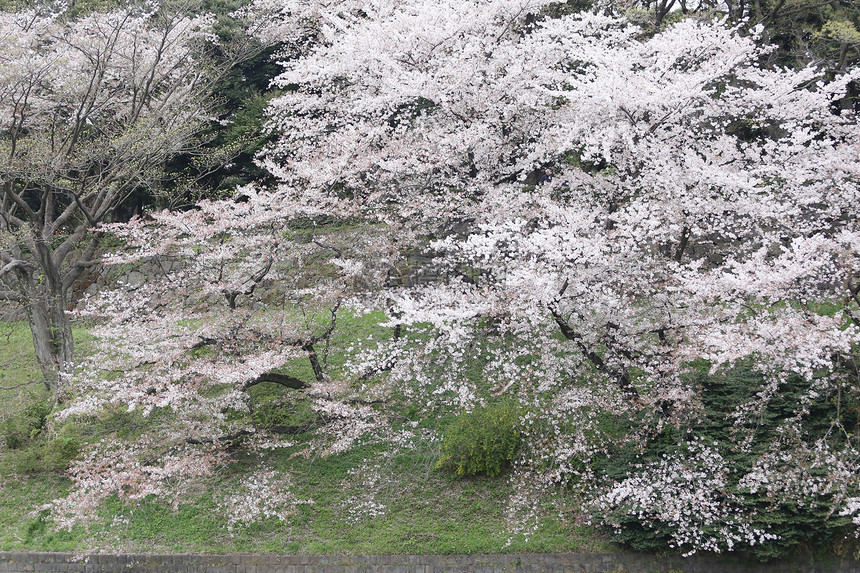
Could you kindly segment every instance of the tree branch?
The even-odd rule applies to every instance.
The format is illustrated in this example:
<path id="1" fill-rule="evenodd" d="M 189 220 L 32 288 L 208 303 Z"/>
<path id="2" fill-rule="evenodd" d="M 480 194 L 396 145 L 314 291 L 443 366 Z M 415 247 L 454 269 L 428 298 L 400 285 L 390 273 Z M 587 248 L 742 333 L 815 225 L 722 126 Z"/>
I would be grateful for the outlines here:
<path id="1" fill-rule="evenodd" d="M 264 267 L 249 279 L 250 287 L 242 291 L 223 290 L 223 293 L 228 303 L 228 307 L 233 311 L 236 307 L 236 298 L 240 295 L 250 296 L 254 292 L 257 286 L 269 272 L 273 264 L 273 257 L 269 257 Z"/>
<path id="2" fill-rule="evenodd" d="M 285 387 L 298 390 L 308 388 L 309 384 L 302 380 L 293 376 L 269 372 L 261 374 L 257 377 L 242 384 L 239 389 L 243 391 L 247 390 L 252 387 L 259 384 L 268 382 L 278 384 Z"/>
<path id="3" fill-rule="evenodd" d="M 609 367 L 601 356 L 587 347 L 580 333 L 576 331 L 558 311 L 556 305 L 568 287 L 569 281 L 566 279 L 555 300 L 548 307 L 563 336 L 568 340 L 573 341 L 588 360 L 601 372 L 612 378 L 625 394 L 634 399 L 638 399 L 639 395 L 638 391 L 633 385 L 626 367 L 618 371 Z"/>
<path id="4" fill-rule="evenodd" d="M 27 302 L 27 298 L 19 293 L 12 291 L 0 291 L 0 301 L 11 301 L 24 303 Z"/>
<path id="5" fill-rule="evenodd" d="M 0 390 L 9 391 L 21 388 L 30 385 L 37 384 L 41 384 L 44 382 L 41 380 L 33 380 L 26 382 L 8 387 L 0 387 Z"/>
<path id="6" fill-rule="evenodd" d="M 29 274 L 33 272 L 34 268 L 30 264 L 25 261 L 19 259 L 15 259 L 10 262 L 0 269 L 0 276 L 13 271 L 19 269 Z"/>

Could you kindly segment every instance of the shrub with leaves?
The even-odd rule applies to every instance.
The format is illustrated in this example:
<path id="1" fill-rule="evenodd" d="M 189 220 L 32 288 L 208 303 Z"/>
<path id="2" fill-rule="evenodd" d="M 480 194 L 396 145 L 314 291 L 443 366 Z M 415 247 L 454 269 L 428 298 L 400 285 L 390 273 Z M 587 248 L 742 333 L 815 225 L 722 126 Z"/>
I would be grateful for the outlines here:
<path id="1" fill-rule="evenodd" d="M 28 444 L 46 427 L 47 419 L 51 409 L 50 404 L 35 402 L 26 405 L 21 411 L 3 421 L 2 429 L 5 446 L 9 449 L 18 449 Z"/>
<path id="2" fill-rule="evenodd" d="M 9 474 L 21 475 L 26 474 L 60 472 L 64 471 L 71 460 L 77 456 L 80 446 L 80 437 L 74 427 L 52 424 L 51 419 L 52 405 L 44 399 L 44 395 L 40 392 L 23 393 L 16 399 L 10 399 L 6 407 L 10 412 L 4 417 L 0 413 L 0 475 Z"/>
<path id="3" fill-rule="evenodd" d="M 442 446 L 442 456 L 437 464 L 437 468 L 455 472 L 459 477 L 484 473 L 490 476 L 498 475 L 506 465 L 510 463 L 519 449 L 522 439 L 519 427 L 519 409 L 515 403 L 508 401 L 503 401 L 459 415 L 446 429 Z"/>

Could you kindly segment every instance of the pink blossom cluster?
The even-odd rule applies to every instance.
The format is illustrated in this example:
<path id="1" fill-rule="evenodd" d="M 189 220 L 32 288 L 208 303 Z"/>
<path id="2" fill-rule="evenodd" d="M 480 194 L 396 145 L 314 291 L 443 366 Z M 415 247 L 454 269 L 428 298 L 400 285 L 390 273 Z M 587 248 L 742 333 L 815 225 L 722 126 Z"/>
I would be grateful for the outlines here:
<path id="1" fill-rule="evenodd" d="M 224 498 L 220 506 L 227 515 L 228 523 L 228 530 L 232 531 L 236 524 L 247 524 L 264 519 L 275 518 L 282 522 L 287 522 L 289 517 L 298 505 L 314 504 L 312 500 L 300 500 L 289 490 L 290 482 L 287 476 L 280 476 L 274 471 L 261 469 L 242 480 L 235 492 Z"/>

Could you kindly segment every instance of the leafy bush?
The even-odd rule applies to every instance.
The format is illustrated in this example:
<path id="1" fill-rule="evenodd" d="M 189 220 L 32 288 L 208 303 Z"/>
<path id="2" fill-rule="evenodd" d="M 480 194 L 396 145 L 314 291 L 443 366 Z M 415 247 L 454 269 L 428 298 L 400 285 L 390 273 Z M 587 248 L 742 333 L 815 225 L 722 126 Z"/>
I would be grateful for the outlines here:
<path id="1" fill-rule="evenodd" d="M 0 475 L 11 474 L 22 476 L 28 474 L 62 473 L 67 469 L 69 462 L 79 454 L 82 438 L 81 431 L 72 424 L 55 424 L 50 421 L 53 404 L 45 393 L 40 391 L 23 392 L 4 405 L 9 413 L 0 423 Z"/>
<path id="2" fill-rule="evenodd" d="M 2 427 L 3 436 L 5 444 L 8 449 L 18 449 L 28 444 L 45 429 L 48 417 L 51 411 L 51 404 L 44 402 L 33 402 L 24 407 L 21 411 L 5 420 Z"/>
<path id="3" fill-rule="evenodd" d="M 455 472 L 458 477 L 484 473 L 490 476 L 498 475 L 513 458 L 519 449 L 523 438 L 519 429 L 519 408 L 515 403 L 503 401 L 459 415 L 446 429 L 442 445 L 442 456 L 437 464 L 437 468 Z"/>

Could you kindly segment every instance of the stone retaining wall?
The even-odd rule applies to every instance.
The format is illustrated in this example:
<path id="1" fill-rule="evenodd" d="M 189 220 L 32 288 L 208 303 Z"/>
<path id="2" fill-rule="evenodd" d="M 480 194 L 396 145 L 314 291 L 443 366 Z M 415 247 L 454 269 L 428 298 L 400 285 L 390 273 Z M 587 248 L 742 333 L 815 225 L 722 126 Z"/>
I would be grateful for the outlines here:
<path id="1" fill-rule="evenodd" d="M 797 560 L 787 563 L 763 565 L 732 559 L 722 559 L 706 556 L 660 558 L 645 554 L 626 553 L 608 554 L 538 554 L 484 555 L 343 556 L 263 555 L 94 555 L 86 556 L 64 553 L 32 553 L 0 552 L 0 573 L 56 572 L 61 573 L 605 573 L 736 573 L 860 573 L 860 562 L 841 561 L 824 564 Z"/>

